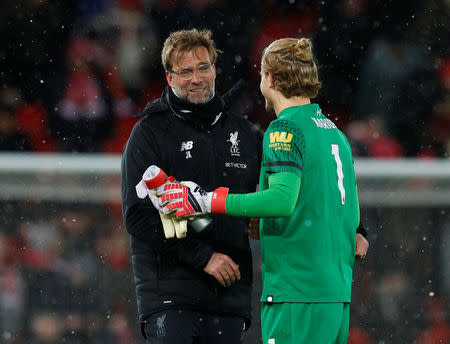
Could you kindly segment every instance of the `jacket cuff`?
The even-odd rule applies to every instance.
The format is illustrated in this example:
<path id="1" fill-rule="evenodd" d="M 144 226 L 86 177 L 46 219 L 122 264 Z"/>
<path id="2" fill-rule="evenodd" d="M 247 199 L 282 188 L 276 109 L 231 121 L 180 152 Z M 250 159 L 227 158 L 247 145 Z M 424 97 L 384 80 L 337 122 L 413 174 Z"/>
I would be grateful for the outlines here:
<path id="1" fill-rule="evenodd" d="M 149 170 L 153 167 L 153 165 L 147 169 L 144 174 L 143 178 L 144 182 L 149 190 L 151 190 L 157 188 L 162 185 L 166 183 L 169 178 L 166 173 L 162 170 L 158 168 L 159 170 L 157 174 L 157 175 L 152 177 Z"/>
<path id="2" fill-rule="evenodd" d="M 220 187 L 215 190 L 214 190 L 212 194 L 211 205 L 211 213 L 221 214 L 225 214 L 226 206 L 226 201 L 229 190 L 229 188 L 224 187 Z"/>
<path id="3" fill-rule="evenodd" d="M 181 262 L 190 266 L 194 269 L 201 271 L 206 266 L 214 252 L 213 248 L 208 244 L 200 240 L 196 239 L 183 239 L 176 241 L 176 253 L 177 259 Z"/>
<path id="4" fill-rule="evenodd" d="M 367 233 L 363 225 L 360 223 L 356 231 L 356 233 L 357 233 L 361 234 L 365 239 L 367 237 Z"/>

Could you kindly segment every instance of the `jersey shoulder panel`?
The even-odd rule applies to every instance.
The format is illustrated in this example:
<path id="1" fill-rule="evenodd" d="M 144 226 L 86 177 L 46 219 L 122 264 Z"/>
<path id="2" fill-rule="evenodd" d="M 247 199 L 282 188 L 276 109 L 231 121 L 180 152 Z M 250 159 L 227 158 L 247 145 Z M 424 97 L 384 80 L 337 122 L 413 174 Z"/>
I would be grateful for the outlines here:
<path id="1" fill-rule="evenodd" d="M 262 167 L 268 172 L 292 172 L 300 176 L 303 167 L 304 147 L 305 145 L 304 136 L 301 129 L 293 122 L 288 120 L 274 120 L 269 126 L 264 136 L 263 145 L 263 156 Z"/>

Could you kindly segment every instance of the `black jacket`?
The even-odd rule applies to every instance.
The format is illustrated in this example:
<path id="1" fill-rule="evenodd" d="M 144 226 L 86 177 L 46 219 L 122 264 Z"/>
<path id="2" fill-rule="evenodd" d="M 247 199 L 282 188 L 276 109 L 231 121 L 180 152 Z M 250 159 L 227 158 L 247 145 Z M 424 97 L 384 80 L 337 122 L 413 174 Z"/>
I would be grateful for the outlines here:
<path id="1" fill-rule="evenodd" d="M 135 185 L 141 180 L 143 172 L 152 164 L 159 166 L 169 175 L 173 175 L 177 180 L 193 180 L 208 192 L 220 186 L 228 186 L 231 193 L 246 193 L 255 191 L 259 175 L 262 133 L 246 120 L 225 110 L 213 125 L 203 121 L 176 115 L 168 105 L 167 89 L 161 98 L 149 104 L 144 111 L 145 116 L 134 127 L 123 154 L 122 163 L 122 196 L 123 214 L 127 230 L 131 235 L 132 264 L 134 271 L 139 318 L 141 322 L 149 314 L 170 308 L 183 308 L 218 314 L 238 315 L 250 322 L 252 270 L 251 253 L 247 231 L 248 219 L 218 215 L 210 215 L 213 221 L 211 227 L 200 233 L 189 231 L 185 239 L 165 239 L 159 215 L 148 198 L 141 200 L 136 196 Z M 215 279 L 203 271 L 213 252 L 229 255 L 239 267 L 242 279 L 228 288 L 222 288 Z M 230 140 L 233 134 L 234 146 Z"/>

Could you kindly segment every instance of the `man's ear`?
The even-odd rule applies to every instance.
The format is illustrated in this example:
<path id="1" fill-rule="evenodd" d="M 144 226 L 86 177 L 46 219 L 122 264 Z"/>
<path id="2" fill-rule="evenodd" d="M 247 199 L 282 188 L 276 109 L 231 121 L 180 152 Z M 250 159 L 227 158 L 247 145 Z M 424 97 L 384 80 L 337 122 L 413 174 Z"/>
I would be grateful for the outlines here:
<path id="1" fill-rule="evenodd" d="M 169 86 L 173 88 L 174 86 L 173 78 L 171 73 L 169 71 L 165 71 L 165 74 L 167 82 L 169 85 Z"/>
<path id="2" fill-rule="evenodd" d="M 270 88 L 274 88 L 275 81 L 273 75 L 271 73 L 267 73 L 267 74 L 266 78 L 267 77 L 269 82 L 269 86 Z"/>

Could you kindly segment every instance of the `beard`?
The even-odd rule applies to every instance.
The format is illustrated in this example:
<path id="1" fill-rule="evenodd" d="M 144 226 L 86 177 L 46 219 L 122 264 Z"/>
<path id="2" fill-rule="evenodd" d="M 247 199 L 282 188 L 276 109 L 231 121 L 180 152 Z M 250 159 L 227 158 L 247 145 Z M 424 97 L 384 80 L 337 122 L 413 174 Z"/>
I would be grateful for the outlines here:
<path id="1" fill-rule="evenodd" d="M 195 104 L 202 104 L 206 103 L 214 97 L 215 91 L 214 92 L 215 86 L 215 80 L 213 79 L 209 82 L 203 81 L 197 86 L 193 87 L 189 85 L 187 86 L 181 86 L 175 83 L 173 88 L 174 92 L 177 96 L 185 101 Z M 189 92 L 190 87 L 191 88 L 205 89 L 205 91 L 197 94 Z"/>
<path id="2" fill-rule="evenodd" d="M 265 98 L 265 107 L 266 111 L 270 112 L 274 112 L 274 107 L 273 103 L 269 98 Z"/>

